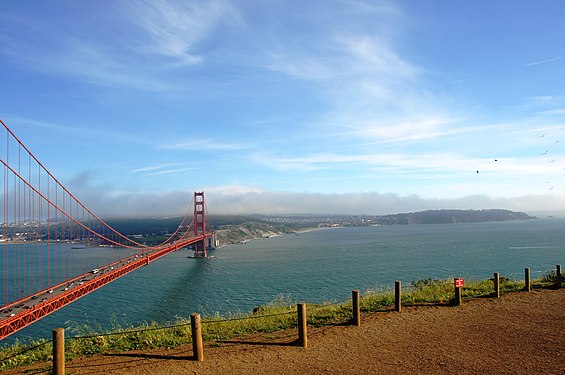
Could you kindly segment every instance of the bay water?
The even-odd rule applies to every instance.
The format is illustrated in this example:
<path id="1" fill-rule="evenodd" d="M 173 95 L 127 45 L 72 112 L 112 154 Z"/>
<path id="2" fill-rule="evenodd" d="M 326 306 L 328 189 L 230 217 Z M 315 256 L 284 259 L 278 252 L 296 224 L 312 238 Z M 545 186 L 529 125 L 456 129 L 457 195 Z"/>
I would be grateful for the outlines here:
<path id="1" fill-rule="evenodd" d="M 494 271 L 512 279 L 523 280 L 524 267 L 531 267 L 533 279 L 563 263 L 565 252 L 565 219 L 553 218 L 533 220 L 486 223 L 377 226 L 373 227 L 343 227 L 317 230 L 253 241 L 243 244 L 226 246 L 208 252 L 214 258 L 204 259 L 187 258 L 193 253 L 187 250 L 180 250 L 135 271 L 90 294 L 34 324 L 3 340 L 1 344 L 11 344 L 15 339 L 50 338 L 52 328 L 86 326 L 103 331 L 117 325 L 124 327 L 154 321 L 164 324 L 174 323 L 178 318 L 187 318 L 196 311 L 206 316 L 251 312 L 257 306 L 266 304 L 282 296 L 295 302 L 339 302 L 350 298 L 351 290 L 356 289 L 364 293 L 369 290 L 381 291 L 394 289 L 394 280 L 402 280 L 403 285 L 426 278 L 439 279 L 458 277 L 476 280 L 491 278 Z"/>

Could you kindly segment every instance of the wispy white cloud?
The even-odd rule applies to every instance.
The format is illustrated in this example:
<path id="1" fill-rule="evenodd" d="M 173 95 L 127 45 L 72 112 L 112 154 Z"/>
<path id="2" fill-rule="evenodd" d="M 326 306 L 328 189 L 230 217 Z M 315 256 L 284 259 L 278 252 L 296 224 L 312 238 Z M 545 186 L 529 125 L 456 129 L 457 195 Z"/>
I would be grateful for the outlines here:
<path id="1" fill-rule="evenodd" d="M 560 60 L 561 58 L 560 56 L 552 58 L 530 62 L 523 65 L 525 67 L 537 65 L 543 64 Z"/>
<path id="2" fill-rule="evenodd" d="M 160 170 L 153 172 L 144 174 L 143 176 L 145 177 L 162 175 L 179 174 L 186 172 L 195 170 L 195 168 L 191 168 L 190 167 L 186 168 L 180 168 L 172 169 Z"/>
<path id="3" fill-rule="evenodd" d="M 399 8 L 393 5 L 395 3 L 385 2 L 366 1 L 360 0 L 348 0 L 346 4 L 347 5 L 343 12 L 347 13 L 351 13 L 358 14 L 366 16 L 368 15 L 372 16 L 393 15 L 397 15 L 399 12 Z"/>
<path id="4" fill-rule="evenodd" d="M 229 151 L 242 150 L 250 147 L 242 144 L 230 143 L 224 143 L 216 141 L 209 139 L 199 139 L 197 140 L 192 140 L 184 141 L 173 143 L 164 143 L 159 145 L 159 148 L 163 149 L 174 150 L 220 150 Z"/>
<path id="5" fill-rule="evenodd" d="M 196 51 L 198 44 L 209 36 L 223 21 L 237 19 L 235 12 L 227 1 L 217 0 L 197 5 L 187 2 L 173 2 L 157 0 L 108 5 L 111 9 L 101 24 L 115 21 L 114 33 L 120 33 L 120 37 L 107 40 L 103 32 L 94 37 L 88 27 L 90 23 L 80 19 L 68 19 L 56 24 L 48 23 L 39 18 L 6 18 L 19 33 L 17 40 L 8 34 L 0 34 L 4 46 L 0 51 L 6 57 L 30 69 L 60 76 L 68 76 L 93 85 L 108 86 L 154 92 L 174 91 L 183 89 L 177 80 L 169 80 L 170 70 L 200 63 L 203 59 Z M 132 32 L 138 26 L 143 32 Z M 95 12 L 92 17 L 101 17 Z"/>
<path id="6" fill-rule="evenodd" d="M 468 157 L 451 153 L 412 153 L 408 154 L 390 153 L 347 154 L 325 153 L 310 154 L 297 157 L 278 157 L 263 153 L 254 155 L 252 161 L 276 169 L 286 171 L 305 172 L 324 169 L 343 169 L 348 165 L 359 171 L 372 171 L 385 170 L 391 174 L 403 174 L 410 175 L 414 173 L 426 174 L 440 172 L 436 176 L 443 178 L 458 173 L 465 174 L 474 173 L 478 170 L 484 173 L 489 172 L 505 174 L 536 175 L 549 175 L 559 173 L 562 165 L 550 163 L 541 158 L 507 158 L 501 159 Z"/>
<path id="7" fill-rule="evenodd" d="M 178 165 L 180 163 L 166 163 L 162 164 L 156 165 L 151 165 L 144 167 L 134 169 L 129 172 L 134 173 L 140 174 L 145 177 L 164 175 L 179 174 L 190 171 L 192 171 L 196 168 L 189 167 L 177 168 L 170 168 Z"/>
<path id="8" fill-rule="evenodd" d="M 366 142 L 401 142 L 433 139 L 461 132 L 457 129 L 460 115 L 455 110 L 439 103 L 446 101 L 419 87 L 424 70 L 404 58 L 399 51 L 395 35 L 401 33 L 404 27 L 404 22 L 394 22 L 402 16 L 396 7 L 389 5 L 388 11 L 376 10 L 371 16 L 374 23 L 382 23 L 387 31 L 364 30 L 347 23 L 316 34 L 316 45 L 308 37 L 282 46 L 275 43 L 271 48 L 269 69 L 309 83 L 308 87 L 330 110 L 308 124 L 312 132 L 312 137 L 328 137 L 341 138 L 345 135 L 349 140 L 362 139 Z M 368 4 L 360 1 L 359 6 Z"/>
<path id="9" fill-rule="evenodd" d="M 364 31 L 351 25 L 349 29 L 340 26 L 347 25 L 347 20 L 323 34 L 315 29 L 316 45 L 310 36 L 281 45 L 276 43 L 269 47 L 271 52 L 269 68 L 278 72 L 306 82 L 314 94 L 331 109 L 309 124 L 313 137 L 338 138 L 348 137 L 348 141 L 362 139 L 366 143 L 418 143 L 431 140 L 450 139 L 476 130 L 477 126 L 472 122 L 485 121 L 469 118 L 473 115 L 466 104 L 432 89 L 426 85 L 426 69 L 417 65 L 402 54 L 397 35 L 405 31 L 406 22 L 394 22 L 402 17 L 401 11 L 371 15 L 377 23 L 381 21 L 386 25 L 387 32 L 376 31 L 370 28 Z M 540 96 L 531 98 L 531 102 L 537 104 L 561 101 L 561 97 Z M 287 160 L 289 168 L 310 169 L 314 166 Z M 555 57 L 550 59 L 531 61 L 527 67 L 557 61 L 562 57 Z M 561 111 L 555 110 L 544 115 L 559 115 Z M 358 2 L 359 7 L 368 4 L 363 2 Z M 457 81 L 462 83 L 470 78 Z"/>
<path id="10" fill-rule="evenodd" d="M 359 36 L 341 37 L 336 38 L 349 58 L 352 67 L 361 71 L 369 72 L 373 77 L 380 75 L 402 77 L 409 77 L 414 75 L 418 69 L 414 66 L 402 59 L 393 49 L 389 44 L 389 42 L 380 38 L 364 35 Z"/>
<path id="11" fill-rule="evenodd" d="M 131 8 L 134 15 L 133 19 L 149 35 L 152 42 L 145 47 L 146 51 L 174 59 L 176 63 L 192 65 L 201 63 L 204 59 L 198 51 L 198 44 L 220 23 L 228 18 L 232 20 L 237 19 L 236 11 L 228 2 L 220 0 L 209 1 L 197 4 L 184 1 L 176 2 L 157 0 L 132 3 Z"/>
<path id="12" fill-rule="evenodd" d="M 12 27 L 17 27 L 22 33 L 18 39 L 6 39 L 7 47 L 1 51 L 5 57 L 26 68 L 44 73 L 70 77 L 90 84 L 106 86 L 116 86 L 124 88 L 131 88 L 147 91 L 161 91 L 171 89 L 171 85 L 151 74 L 150 70 L 139 63 L 139 59 L 133 58 L 120 46 L 105 44 L 100 41 L 95 41 L 80 37 L 79 33 L 61 33 L 52 25 L 47 25 L 39 21 L 28 19 L 21 19 Z M 45 38 L 51 42 L 45 43 Z"/>
<path id="13" fill-rule="evenodd" d="M 286 46 L 272 46 L 269 58 L 268 69 L 307 81 L 324 81 L 337 79 L 358 82 L 372 81 L 377 77 L 389 82 L 395 77 L 408 77 L 417 73 L 417 68 L 405 61 L 397 54 L 386 40 L 368 35 L 344 35 L 340 33 L 332 36 L 323 36 L 325 48 L 318 46 L 312 51 L 307 44 L 290 49 Z"/>
<path id="14" fill-rule="evenodd" d="M 397 122 L 393 121 L 387 122 L 362 124 L 353 124 L 349 126 L 354 129 L 354 133 L 360 137 L 367 138 L 383 142 L 403 142 L 437 138 L 453 134 L 460 134 L 472 130 L 463 128 L 457 129 L 448 128 L 448 126 L 458 121 L 453 119 L 434 117 L 422 119 L 415 119 L 412 121 L 409 119 L 400 120 L 404 122 Z"/>
<path id="15" fill-rule="evenodd" d="M 525 98 L 523 106 L 527 110 L 533 112 L 531 113 L 541 119 L 544 127 L 562 127 L 562 124 L 558 125 L 552 123 L 555 119 L 556 116 L 561 116 L 565 114 L 565 96 L 555 95 L 543 95 L 541 96 L 536 96 Z"/>
<path id="16" fill-rule="evenodd" d="M 565 108 L 561 108 L 561 109 L 550 110 L 544 111 L 539 112 L 539 114 L 544 115 L 552 115 L 550 116 L 557 115 L 565 115 Z"/>
<path id="17" fill-rule="evenodd" d="M 161 170 L 161 169 L 173 166 L 178 165 L 177 163 L 165 163 L 167 164 L 154 165 L 138 168 L 132 170 L 129 172 L 134 173 L 146 172 L 150 171 Z"/>
<path id="18" fill-rule="evenodd" d="M 12 122 L 22 125 L 40 128 L 59 132 L 70 133 L 77 132 L 77 128 L 71 126 L 67 126 L 59 124 L 46 121 L 42 121 L 34 119 L 12 114 L 8 114 L 6 115 L 12 118 Z M 6 125 L 11 126 L 10 122 Z"/>
<path id="19" fill-rule="evenodd" d="M 74 38 L 67 38 L 57 54 L 44 53 L 42 68 L 58 74 L 73 76 L 91 84 L 124 88 L 131 88 L 146 91 L 160 92 L 172 90 L 175 86 L 162 79 L 155 77 L 148 68 L 130 61 L 125 61 L 120 57 L 120 53 L 114 50 L 108 50 L 101 46 L 97 46 L 85 41 Z"/>
<path id="20" fill-rule="evenodd" d="M 267 68 L 273 71 L 285 74 L 292 77 L 304 80 L 313 81 L 320 81 L 333 78 L 336 73 L 337 72 L 326 65 L 326 64 L 315 57 L 309 56 L 303 56 L 300 60 L 289 59 L 288 56 L 278 52 L 272 52 L 270 58 Z"/>
<path id="21" fill-rule="evenodd" d="M 82 124 L 62 124 L 53 122 L 45 121 L 13 114 L 6 115 L 12 120 L 7 126 L 16 125 L 27 127 L 42 129 L 51 131 L 69 136 L 70 135 L 91 141 L 95 136 L 98 141 L 105 140 L 110 140 L 123 141 L 129 143 L 142 144 L 146 144 L 146 142 L 138 137 L 133 137 L 129 132 L 122 132 L 118 130 L 101 127 L 89 127 Z"/>
<path id="22" fill-rule="evenodd" d="M 535 96 L 529 97 L 525 99 L 527 103 L 531 105 L 542 106 L 546 106 L 565 105 L 565 96 L 555 95 L 542 95 L 540 96 Z"/>

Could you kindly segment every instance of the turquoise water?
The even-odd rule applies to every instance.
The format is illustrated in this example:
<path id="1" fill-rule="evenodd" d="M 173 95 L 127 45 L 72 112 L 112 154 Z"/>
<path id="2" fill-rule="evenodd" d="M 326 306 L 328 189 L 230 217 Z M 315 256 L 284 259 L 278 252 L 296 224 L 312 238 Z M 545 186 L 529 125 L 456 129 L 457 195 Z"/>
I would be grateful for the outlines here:
<path id="1" fill-rule="evenodd" d="M 293 300 L 310 302 L 341 301 L 349 298 L 353 288 L 363 291 L 393 289 L 395 280 L 402 280 L 404 285 L 420 279 L 462 277 L 469 279 L 484 279 L 492 277 L 493 271 L 514 279 L 522 279 L 525 267 L 531 267 L 533 277 L 537 277 L 563 262 L 565 251 L 565 219 L 546 219 L 513 222 L 337 228 L 320 230 L 254 241 L 241 245 L 232 245 L 210 251 L 211 259 L 189 259 L 187 250 L 173 253 L 102 288 L 49 316 L 3 341 L 7 343 L 18 337 L 50 337 L 52 328 L 67 327 L 73 322 L 101 328 L 110 328 L 114 322 L 122 325 L 139 324 L 145 321 L 172 322 L 179 317 L 188 317 L 191 313 L 199 312 L 205 315 L 247 312 L 282 295 L 289 295 Z"/>

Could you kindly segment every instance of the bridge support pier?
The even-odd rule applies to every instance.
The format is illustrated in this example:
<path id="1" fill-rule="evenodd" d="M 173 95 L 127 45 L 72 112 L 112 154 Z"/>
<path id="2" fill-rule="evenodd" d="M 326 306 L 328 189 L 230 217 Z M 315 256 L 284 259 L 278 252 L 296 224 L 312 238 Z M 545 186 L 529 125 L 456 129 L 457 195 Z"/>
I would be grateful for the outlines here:
<path id="1" fill-rule="evenodd" d="M 198 241 L 193 245 L 194 247 L 194 257 L 197 258 L 205 258 L 207 257 L 206 246 L 205 241 Z"/>

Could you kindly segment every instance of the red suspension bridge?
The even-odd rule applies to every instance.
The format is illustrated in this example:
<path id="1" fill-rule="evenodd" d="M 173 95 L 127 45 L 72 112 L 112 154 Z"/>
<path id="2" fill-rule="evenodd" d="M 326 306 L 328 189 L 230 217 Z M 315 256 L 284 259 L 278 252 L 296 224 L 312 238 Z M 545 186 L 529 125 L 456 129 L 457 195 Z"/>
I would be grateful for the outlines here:
<path id="1" fill-rule="evenodd" d="M 176 250 L 192 245 L 195 257 L 206 257 L 206 247 L 212 236 L 206 230 L 206 206 L 203 192 L 194 192 L 194 198 L 177 230 L 159 245 L 147 246 L 118 232 L 90 210 L 56 179 L 8 127 L 1 119 L 4 145 L 0 147 L 3 178 L 0 219 L 0 266 L 3 300 L 0 310 L 0 340 L 124 275 Z"/>

